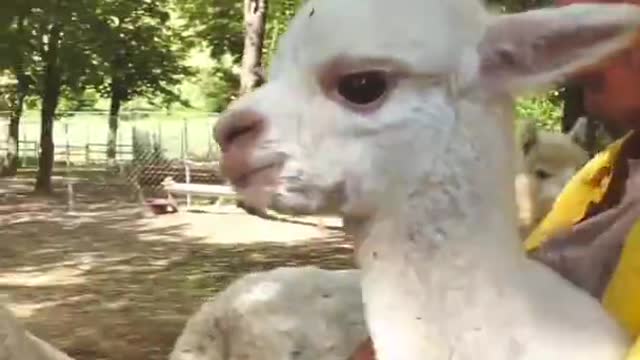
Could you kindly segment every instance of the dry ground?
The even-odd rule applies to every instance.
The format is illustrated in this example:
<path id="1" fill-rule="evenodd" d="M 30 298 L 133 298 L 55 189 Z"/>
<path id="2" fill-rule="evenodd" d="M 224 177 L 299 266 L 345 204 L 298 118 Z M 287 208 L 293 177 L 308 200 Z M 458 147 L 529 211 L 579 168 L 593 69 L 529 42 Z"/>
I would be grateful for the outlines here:
<path id="1" fill-rule="evenodd" d="M 92 182 L 75 186 L 76 200 L 73 212 L 68 213 L 64 191 L 53 197 L 43 198 L 29 193 L 31 184 L 13 181 L 0 181 L 0 294 L 8 294 L 10 306 L 32 332 L 79 360 L 153 360 L 166 358 L 186 320 L 203 301 L 246 272 L 268 269 L 279 266 L 312 264 L 334 269 L 352 267 L 351 246 L 343 240 L 340 231 L 319 229 L 312 219 L 302 219 L 307 225 L 265 220 L 247 215 L 234 208 L 226 207 L 214 213 L 181 213 L 154 217 L 122 194 L 122 189 Z M 337 225 L 335 219 L 328 219 L 326 224 Z"/>

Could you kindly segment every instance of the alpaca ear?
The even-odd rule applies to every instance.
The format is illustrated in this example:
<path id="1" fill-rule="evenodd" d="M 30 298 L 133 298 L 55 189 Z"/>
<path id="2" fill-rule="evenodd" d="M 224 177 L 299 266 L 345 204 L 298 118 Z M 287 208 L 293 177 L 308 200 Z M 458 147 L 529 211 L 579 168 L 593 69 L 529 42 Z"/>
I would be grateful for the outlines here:
<path id="1" fill-rule="evenodd" d="M 577 4 L 556 8 L 549 8 L 508 15 L 498 15 L 493 19 L 478 46 L 477 50 L 479 57 L 477 82 L 481 89 L 491 91 L 515 93 L 543 88 L 553 85 L 585 67 L 592 66 L 628 47 L 639 38 L 640 24 L 640 6 L 625 4 Z"/>
<path id="2" fill-rule="evenodd" d="M 588 128 L 588 121 L 587 117 L 583 116 L 578 118 L 576 122 L 567 134 L 571 138 L 573 142 L 582 146 L 586 143 Z"/>
<path id="3" fill-rule="evenodd" d="M 523 120 L 524 121 L 520 134 L 520 146 L 522 151 L 524 155 L 527 155 L 531 150 L 538 142 L 538 130 L 534 121 L 529 119 Z"/>

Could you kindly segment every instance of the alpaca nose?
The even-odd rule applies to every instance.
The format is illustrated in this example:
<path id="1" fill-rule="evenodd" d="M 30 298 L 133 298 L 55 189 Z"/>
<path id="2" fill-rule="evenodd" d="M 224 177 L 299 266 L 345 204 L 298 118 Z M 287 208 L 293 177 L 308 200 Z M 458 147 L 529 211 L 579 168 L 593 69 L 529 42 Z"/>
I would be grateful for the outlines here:
<path id="1" fill-rule="evenodd" d="M 222 151 L 221 168 L 223 175 L 227 177 L 233 182 L 242 178 L 251 168 L 251 156 L 256 143 L 265 128 L 265 117 L 255 111 L 243 110 L 237 110 L 224 115 L 219 119 L 214 129 L 214 138 L 219 145 Z"/>
<path id="2" fill-rule="evenodd" d="M 235 144 L 245 141 L 248 139 L 254 140 L 258 138 L 264 127 L 264 117 L 255 111 L 242 110 L 231 112 L 222 116 L 218 121 L 214 129 L 214 138 L 221 148 L 224 153 Z"/>

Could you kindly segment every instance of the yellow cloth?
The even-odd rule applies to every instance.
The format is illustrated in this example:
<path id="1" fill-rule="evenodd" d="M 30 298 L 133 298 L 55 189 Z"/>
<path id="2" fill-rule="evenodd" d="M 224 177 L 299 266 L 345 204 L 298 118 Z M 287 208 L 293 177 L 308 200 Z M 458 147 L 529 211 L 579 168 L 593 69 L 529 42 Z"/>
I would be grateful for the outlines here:
<path id="1" fill-rule="evenodd" d="M 629 135 L 614 143 L 597 155 L 581 169 L 565 187 L 554 204 L 553 208 L 526 240 L 524 246 L 527 251 L 533 251 L 558 231 L 570 227 L 583 219 L 590 204 L 602 201 L 610 182 L 613 168 L 618 157 L 623 144 L 629 137 Z M 625 360 L 640 360 L 640 219 L 633 228 L 626 241 L 618 264 L 606 289 L 602 301 L 603 305 L 620 323 L 631 335 L 637 339 Z"/>
<path id="2" fill-rule="evenodd" d="M 625 359 L 626 360 L 639 360 L 640 358 L 640 338 L 637 338 L 635 342 L 630 351 L 627 355 Z"/>
<path id="3" fill-rule="evenodd" d="M 628 237 L 623 249 L 621 257 L 613 276 L 608 285 L 603 298 L 603 305 L 629 332 L 637 340 L 625 360 L 640 360 L 640 221 L 638 221 L 633 228 Z"/>
<path id="4" fill-rule="evenodd" d="M 628 136 L 610 145 L 610 146 L 602 152 L 598 154 L 579 171 L 564 188 L 556 200 L 551 210 L 524 242 L 527 252 L 536 249 L 553 234 L 560 230 L 568 228 L 582 220 L 591 202 L 596 203 L 600 202 L 605 194 L 612 175 L 613 167 L 622 147 L 623 142 L 628 138 Z"/>

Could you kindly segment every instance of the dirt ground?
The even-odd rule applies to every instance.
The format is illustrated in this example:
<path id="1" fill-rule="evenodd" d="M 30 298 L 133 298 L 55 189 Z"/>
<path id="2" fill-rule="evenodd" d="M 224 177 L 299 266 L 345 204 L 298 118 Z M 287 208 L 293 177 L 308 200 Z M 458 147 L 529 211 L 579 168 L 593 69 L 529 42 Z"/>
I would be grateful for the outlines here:
<path id="1" fill-rule="evenodd" d="M 55 197 L 40 197 L 30 193 L 31 184 L 24 181 L 0 181 L 0 293 L 8 296 L 9 306 L 32 332 L 79 360 L 145 360 L 166 359 L 187 318 L 206 300 L 239 276 L 248 272 L 269 269 L 279 266 L 316 265 L 331 269 L 352 268 L 352 247 L 344 241 L 340 230 L 319 228 L 317 218 L 288 219 L 302 224 L 266 220 L 248 215 L 231 206 L 216 209 L 204 208 L 198 213 L 182 212 L 154 217 L 119 188 L 105 184 L 81 183 L 74 186 L 74 209 L 69 209 L 63 186 Z M 339 227 L 338 219 L 324 219 L 324 225 Z"/>

